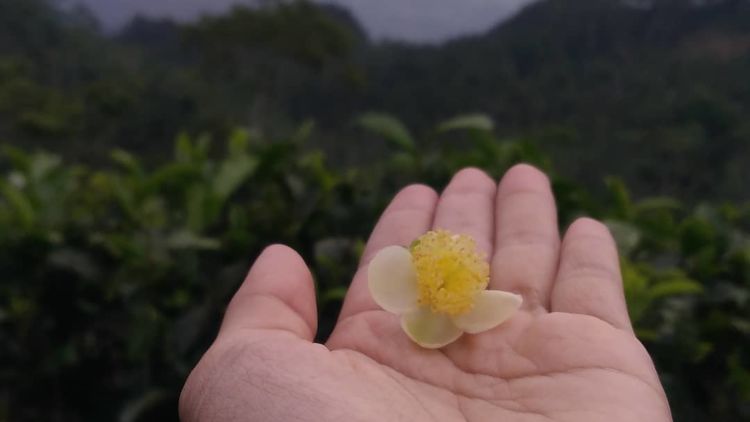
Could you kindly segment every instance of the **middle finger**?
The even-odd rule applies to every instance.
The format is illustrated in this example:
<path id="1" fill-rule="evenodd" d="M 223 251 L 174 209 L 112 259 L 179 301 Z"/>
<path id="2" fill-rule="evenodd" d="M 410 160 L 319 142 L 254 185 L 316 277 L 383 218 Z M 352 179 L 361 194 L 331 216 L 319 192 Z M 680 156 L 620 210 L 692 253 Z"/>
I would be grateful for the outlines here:
<path id="1" fill-rule="evenodd" d="M 494 253 L 491 271 L 492 276 L 491 288 L 522 294 L 524 301 L 522 308 L 535 311 L 549 309 L 549 299 L 551 286 L 556 272 L 560 243 L 555 202 L 547 176 L 532 166 L 526 165 L 517 165 L 509 170 L 500 182 L 498 190 L 495 223 L 496 228 Z"/>
<path id="2" fill-rule="evenodd" d="M 442 194 L 437 205 L 433 229 L 445 229 L 457 234 L 462 234 L 470 236 L 476 241 L 477 247 L 488 260 L 493 250 L 494 205 L 496 190 L 496 183 L 484 172 L 475 168 L 467 168 L 457 172 Z"/>

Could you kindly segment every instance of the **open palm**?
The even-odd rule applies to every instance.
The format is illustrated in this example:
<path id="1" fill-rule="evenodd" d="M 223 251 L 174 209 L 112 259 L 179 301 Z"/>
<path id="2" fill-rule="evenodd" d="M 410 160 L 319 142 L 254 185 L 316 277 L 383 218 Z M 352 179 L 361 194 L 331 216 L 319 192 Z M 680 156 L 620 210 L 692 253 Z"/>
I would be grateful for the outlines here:
<path id="1" fill-rule="evenodd" d="M 669 407 L 650 358 L 632 332 L 622 292 L 616 247 L 606 227 L 591 219 L 576 220 L 560 242 L 554 201 L 546 176 L 530 166 L 520 165 L 507 172 L 499 186 L 482 172 L 471 168 L 459 172 L 439 198 L 430 188 L 418 185 L 407 187 L 396 196 L 375 227 L 331 338 L 324 346 L 312 342 L 317 327 L 314 291 L 309 271 L 297 253 L 283 246 L 271 246 L 260 256 L 230 304 L 218 338 L 189 377 L 179 403 L 183 421 L 528 421 L 671 421 Z M 379 249 L 392 244 L 406 245 L 430 228 L 441 228 L 473 236 L 491 261 L 491 288 L 515 292 L 524 296 L 522 311 L 500 327 L 477 335 L 466 335 L 441 350 L 421 349 L 402 333 L 397 317 L 378 309 L 367 289 L 366 264 Z"/>

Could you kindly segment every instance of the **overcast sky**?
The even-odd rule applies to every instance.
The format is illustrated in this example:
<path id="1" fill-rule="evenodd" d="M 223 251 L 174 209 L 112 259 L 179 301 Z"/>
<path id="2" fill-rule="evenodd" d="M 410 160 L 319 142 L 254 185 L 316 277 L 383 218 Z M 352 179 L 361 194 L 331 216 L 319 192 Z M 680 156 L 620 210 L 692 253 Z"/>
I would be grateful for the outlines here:
<path id="1" fill-rule="evenodd" d="M 515 13 L 518 9 L 533 0 L 330 0 L 325 2 L 343 5 L 350 9 L 374 39 L 390 38 L 421 42 L 434 42 L 461 35 L 479 32 L 487 29 L 499 21 Z M 107 29 L 117 28 L 126 22 L 137 12 L 152 16 L 168 16 L 180 20 L 188 20 L 204 12 L 220 12 L 228 9 L 234 3 L 250 3 L 254 0 L 67 0 L 68 3 L 77 2 L 85 4 L 97 14 Z"/>

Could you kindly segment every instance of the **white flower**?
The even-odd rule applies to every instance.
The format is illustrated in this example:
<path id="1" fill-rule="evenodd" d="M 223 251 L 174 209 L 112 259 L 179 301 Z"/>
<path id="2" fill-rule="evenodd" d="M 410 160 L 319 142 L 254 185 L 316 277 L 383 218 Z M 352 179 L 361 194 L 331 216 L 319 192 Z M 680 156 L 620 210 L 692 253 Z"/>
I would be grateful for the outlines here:
<path id="1" fill-rule="evenodd" d="M 470 236 L 452 234 L 445 230 L 430 231 L 417 239 L 409 249 L 399 246 L 390 246 L 379 251 L 369 264 L 368 275 L 369 288 L 374 301 L 385 310 L 401 316 L 401 325 L 405 333 L 416 343 L 425 348 L 440 348 L 458 339 L 464 332 L 475 334 L 495 327 L 512 316 L 522 303 L 521 295 L 495 290 L 485 290 L 489 281 L 489 266 L 484 258 L 477 252 L 474 240 Z"/>

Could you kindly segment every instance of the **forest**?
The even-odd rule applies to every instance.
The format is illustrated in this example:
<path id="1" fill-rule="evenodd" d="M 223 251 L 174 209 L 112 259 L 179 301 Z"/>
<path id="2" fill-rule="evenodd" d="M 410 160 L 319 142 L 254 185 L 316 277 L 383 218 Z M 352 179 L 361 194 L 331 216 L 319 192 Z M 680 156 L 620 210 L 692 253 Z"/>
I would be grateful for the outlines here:
<path id="1" fill-rule="evenodd" d="M 476 165 L 498 179 L 513 163 L 529 162 L 546 171 L 552 179 L 562 228 L 582 214 L 604 220 L 617 240 L 629 310 L 638 336 L 653 356 L 677 421 L 742 420 L 750 419 L 750 187 L 750 0 L 541 0 L 486 32 L 436 45 L 374 42 L 345 8 L 298 1 L 270 2 L 184 23 L 138 16 L 116 34 L 105 32 L 90 11 L 49 0 L 0 0 L 0 297 L 0 421 L 177 420 L 177 398 L 186 376 L 213 339 L 225 306 L 257 254 L 270 243 L 283 242 L 299 251 L 314 271 L 320 314 L 320 342 L 329 334 L 365 242 L 380 212 L 401 186 L 418 181 L 440 189 L 459 168 Z"/>

